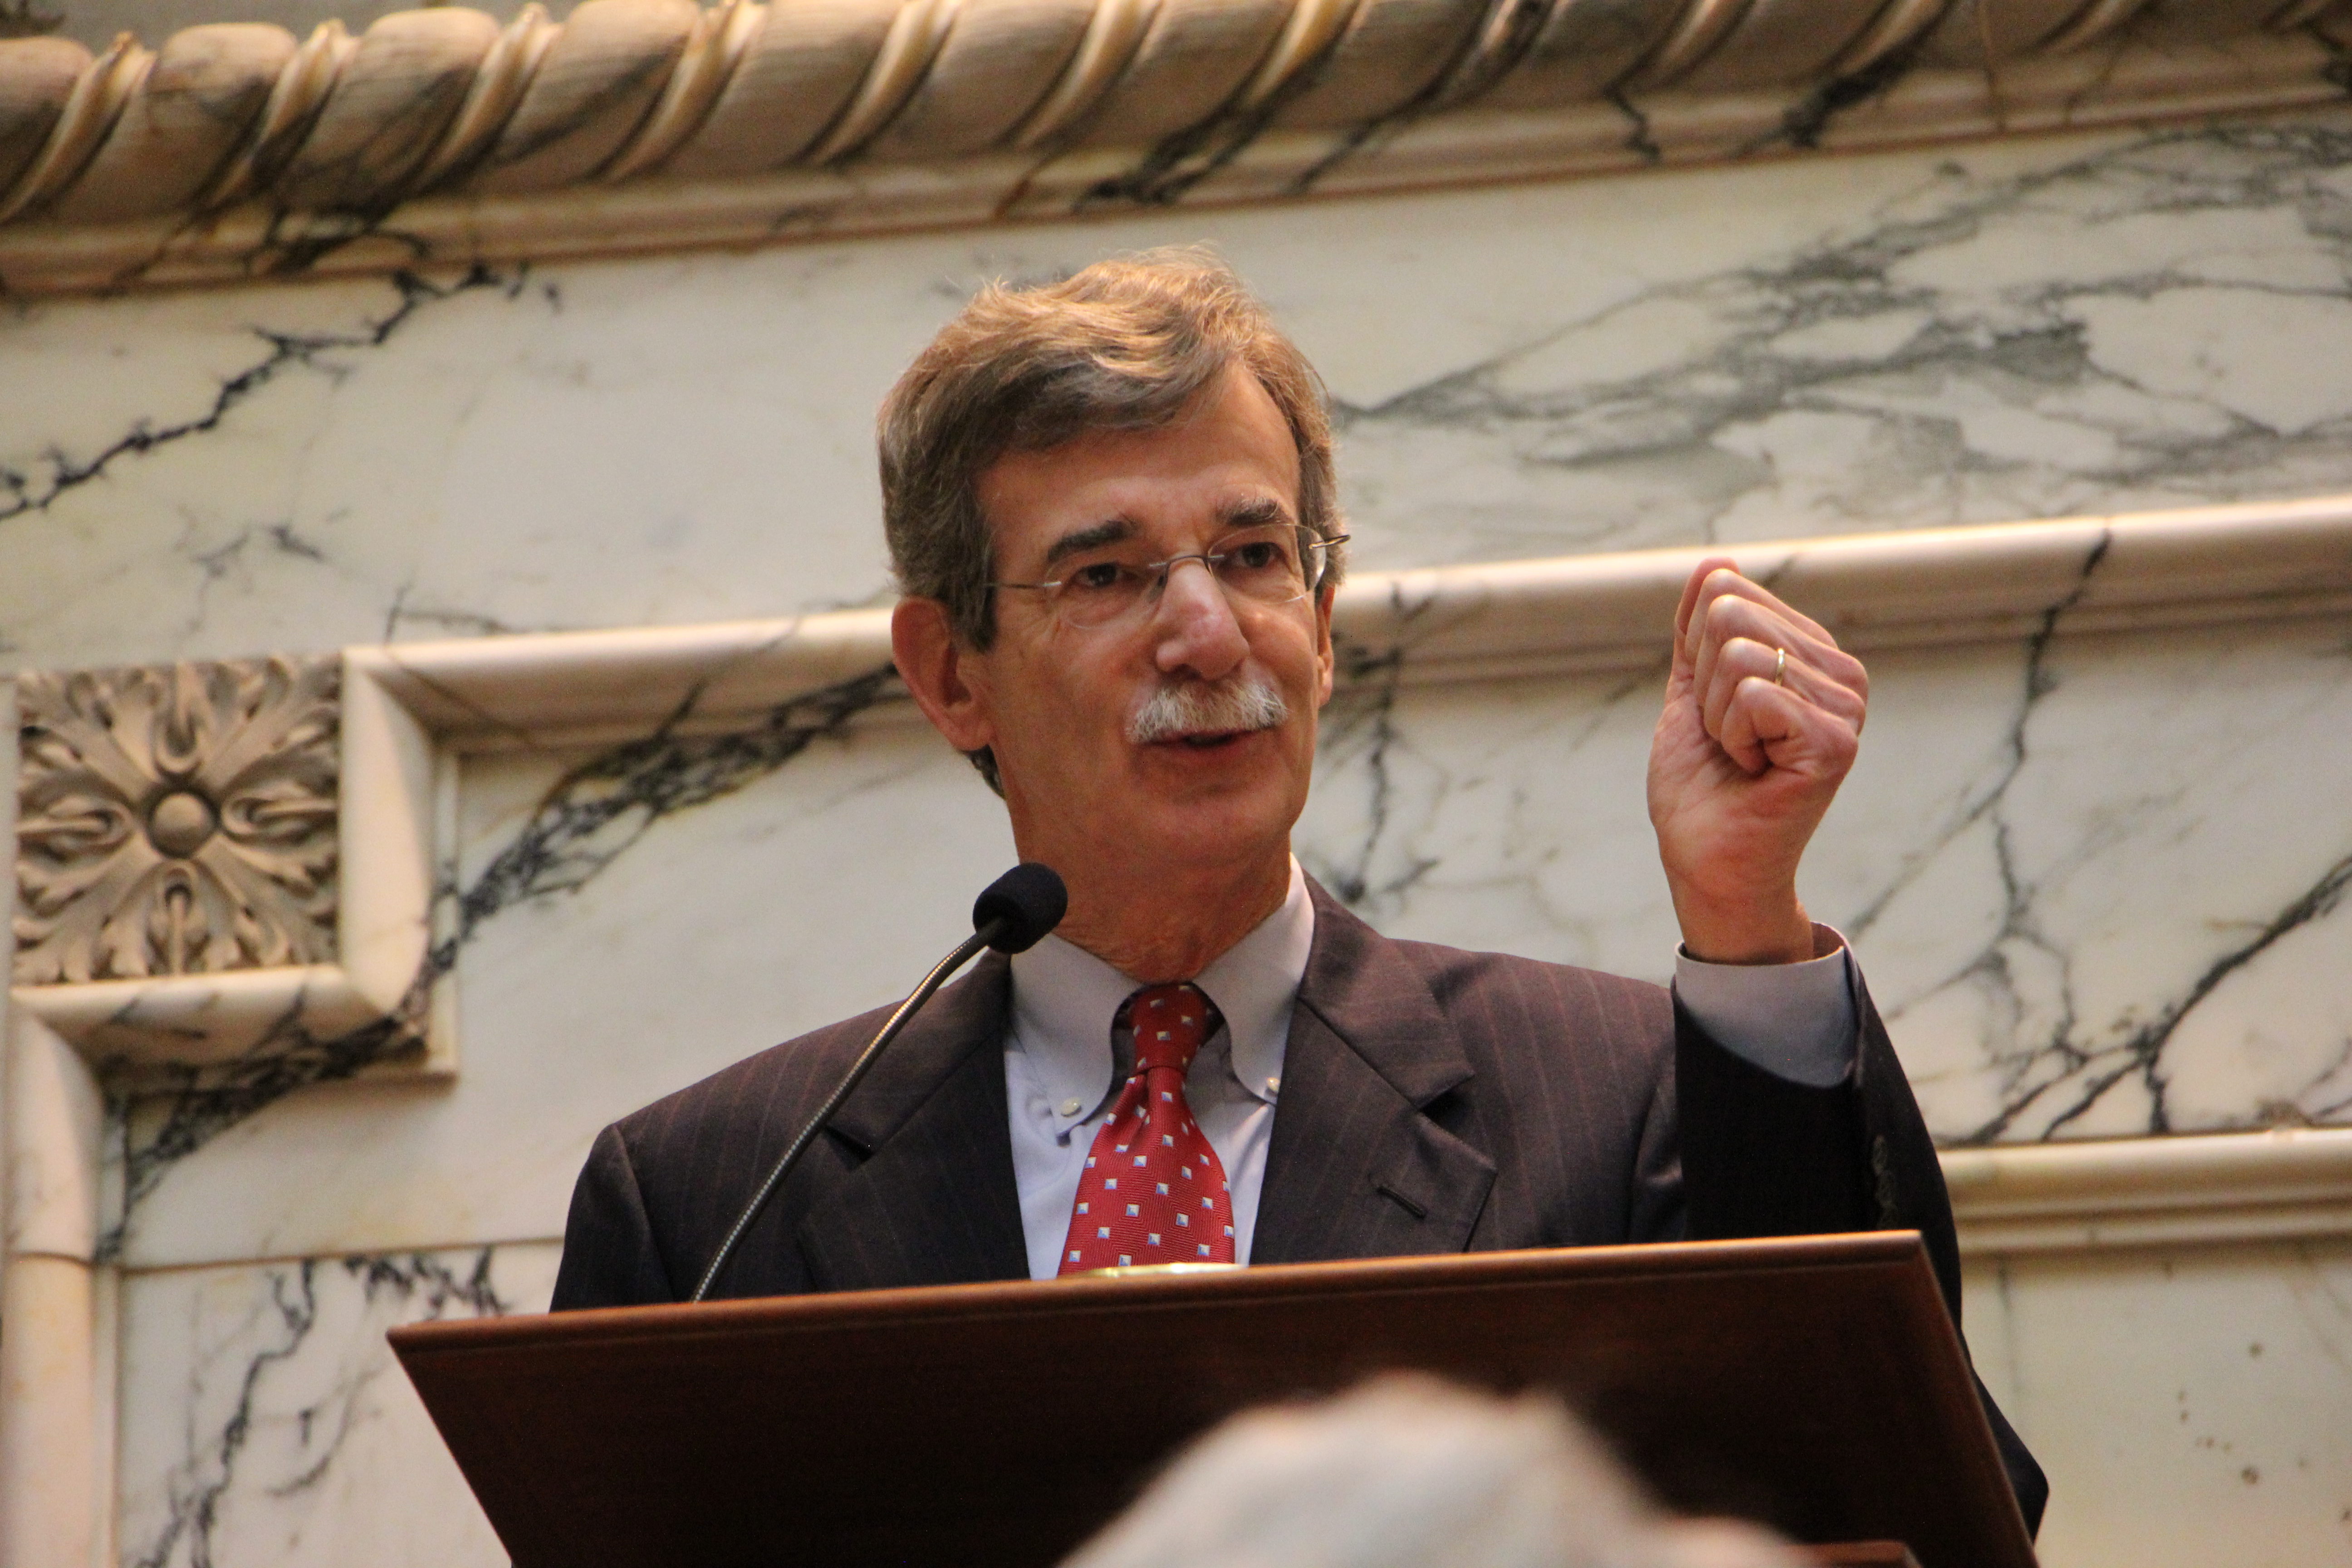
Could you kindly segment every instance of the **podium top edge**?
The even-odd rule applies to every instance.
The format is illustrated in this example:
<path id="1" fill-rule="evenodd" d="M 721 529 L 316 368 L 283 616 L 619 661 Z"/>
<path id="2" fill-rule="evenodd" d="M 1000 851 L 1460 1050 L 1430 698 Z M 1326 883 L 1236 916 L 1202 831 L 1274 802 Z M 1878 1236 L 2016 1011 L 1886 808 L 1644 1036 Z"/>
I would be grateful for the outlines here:
<path id="1" fill-rule="evenodd" d="M 557 1313 L 418 1322 L 394 1328 L 387 1337 L 402 1360 L 444 1353 L 709 1332 L 721 1334 L 754 1328 L 820 1327 L 852 1316 L 872 1321 L 1197 1303 L 1281 1297 L 1306 1289 L 1355 1295 L 1482 1289 L 1500 1285 L 1610 1281 L 1675 1276 L 1730 1276 L 1803 1270 L 1886 1269 L 1911 1276 L 1925 1296 L 1942 1306 L 1921 1237 L 1915 1229 L 1767 1238 L 1639 1244 L 1255 1265 L 1234 1270 L 1140 1278 L 1077 1278 L 1043 1281 L 1018 1279 L 572 1310 Z"/>

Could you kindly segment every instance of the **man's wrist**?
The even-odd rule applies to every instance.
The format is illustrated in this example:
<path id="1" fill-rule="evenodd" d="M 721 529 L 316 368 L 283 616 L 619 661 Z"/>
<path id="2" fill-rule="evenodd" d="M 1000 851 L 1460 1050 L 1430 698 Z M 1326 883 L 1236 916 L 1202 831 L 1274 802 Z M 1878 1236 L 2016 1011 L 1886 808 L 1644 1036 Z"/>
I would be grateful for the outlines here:
<path id="1" fill-rule="evenodd" d="M 1679 899 L 1675 902 L 1684 951 L 1694 959 L 1709 963 L 1746 966 L 1803 963 L 1822 955 L 1814 925 L 1801 904 L 1792 900 L 1782 909 L 1766 913 L 1750 909 L 1714 911 Z"/>

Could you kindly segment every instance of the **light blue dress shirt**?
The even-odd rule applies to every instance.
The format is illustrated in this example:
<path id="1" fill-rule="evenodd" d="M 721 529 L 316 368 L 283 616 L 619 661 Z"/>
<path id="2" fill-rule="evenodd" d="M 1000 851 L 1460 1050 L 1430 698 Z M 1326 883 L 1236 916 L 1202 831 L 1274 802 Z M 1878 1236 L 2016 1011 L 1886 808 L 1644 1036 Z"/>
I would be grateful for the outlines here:
<path id="1" fill-rule="evenodd" d="M 1056 1276 L 1086 1155 L 1132 1063 L 1131 1044 L 1111 1027 L 1119 1006 L 1142 984 L 1076 945 L 1051 935 L 1013 960 L 1013 1021 L 1004 1049 L 1013 1157 L 1032 1277 L 1041 1279 Z M 1237 1261 L 1249 1260 L 1280 1085 L 1289 1021 L 1313 941 L 1315 914 L 1303 873 L 1294 858 L 1285 903 L 1193 980 L 1224 1018 L 1224 1026 L 1203 1045 L 1186 1079 L 1186 1093 L 1194 1117 L 1223 1163 L 1230 1187 Z M 1826 1086 L 1843 1077 L 1851 1063 L 1854 1022 L 1850 959 L 1841 940 L 1835 952 L 1804 963 L 1751 966 L 1709 965 L 1678 952 L 1675 990 L 1685 1006 L 1717 1042 L 1762 1068 L 1800 1082 Z"/>

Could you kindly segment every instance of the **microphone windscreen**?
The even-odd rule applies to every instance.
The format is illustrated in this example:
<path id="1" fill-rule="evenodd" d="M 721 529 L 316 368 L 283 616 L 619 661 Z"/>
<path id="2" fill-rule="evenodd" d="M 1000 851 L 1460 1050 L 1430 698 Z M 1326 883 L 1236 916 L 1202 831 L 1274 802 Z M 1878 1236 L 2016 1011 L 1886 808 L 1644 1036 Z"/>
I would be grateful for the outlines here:
<path id="1" fill-rule="evenodd" d="M 989 945 L 997 952 L 1010 954 L 1025 951 L 1058 925 L 1067 907 L 1066 888 L 1058 874 L 1042 863 L 1025 862 L 1003 875 L 981 894 L 973 909 L 974 930 L 988 933 L 992 923 L 1002 925 L 990 938 Z"/>

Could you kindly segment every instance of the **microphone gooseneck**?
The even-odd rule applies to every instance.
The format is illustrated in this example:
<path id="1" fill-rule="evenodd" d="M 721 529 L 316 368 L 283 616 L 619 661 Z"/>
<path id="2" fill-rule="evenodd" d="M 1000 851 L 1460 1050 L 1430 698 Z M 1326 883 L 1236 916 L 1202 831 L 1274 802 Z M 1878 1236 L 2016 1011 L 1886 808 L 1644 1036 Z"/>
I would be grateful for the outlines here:
<path id="1" fill-rule="evenodd" d="M 1058 875 L 1043 864 L 1028 862 L 1014 867 L 982 891 L 973 909 L 974 933 L 932 968 L 887 1020 L 816 1112 L 799 1131 L 721 1242 L 689 1300 L 703 1301 L 744 1237 L 798 1162 L 907 1022 L 955 972 L 985 947 L 1008 954 L 1025 951 L 1057 925 L 1066 909 L 1066 889 Z"/>

